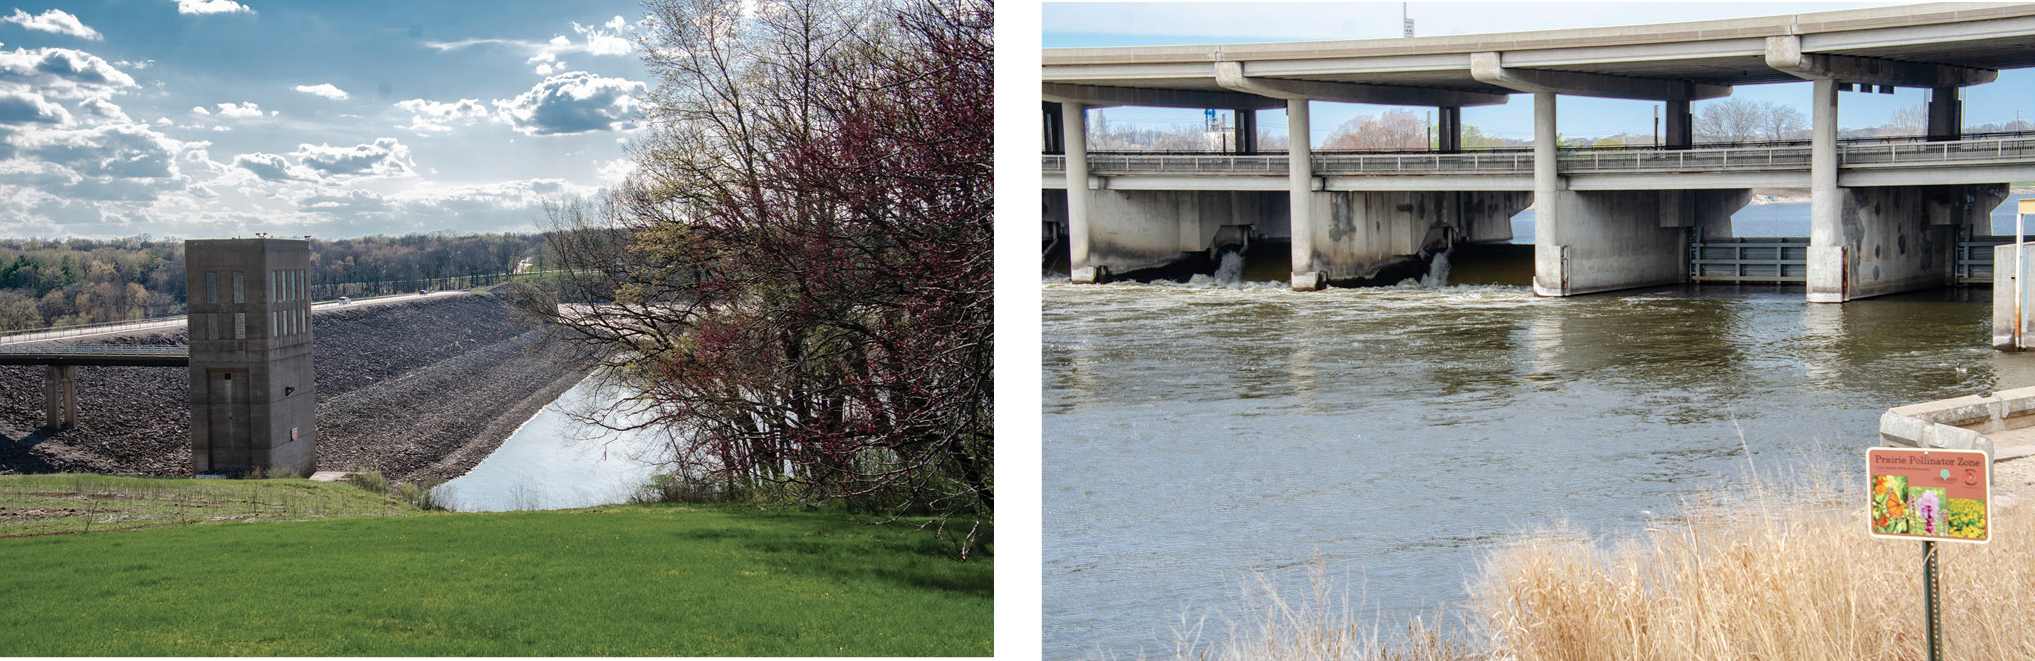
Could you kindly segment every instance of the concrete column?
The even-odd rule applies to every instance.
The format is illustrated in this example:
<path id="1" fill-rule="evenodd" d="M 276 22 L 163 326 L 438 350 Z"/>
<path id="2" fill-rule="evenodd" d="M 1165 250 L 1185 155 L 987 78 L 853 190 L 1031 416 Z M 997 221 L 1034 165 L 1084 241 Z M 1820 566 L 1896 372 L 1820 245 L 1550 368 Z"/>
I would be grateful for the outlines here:
<path id="1" fill-rule="evenodd" d="M 77 410 L 77 396 L 76 365 L 63 365 L 56 368 L 60 377 L 62 393 L 62 423 L 64 427 L 70 427 L 75 425 L 78 419 Z"/>
<path id="2" fill-rule="evenodd" d="M 1812 81 L 1811 239 L 1807 257 L 1807 301 L 1814 303 L 1841 303 L 1847 300 L 1849 287 L 1847 243 L 1842 224 L 1843 199 L 1838 184 L 1837 134 L 1838 130 L 1838 97 L 1836 81 L 1825 78 Z"/>
<path id="3" fill-rule="evenodd" d="M 1314 198 L 1311 164 L 1311 135 L 1309 129 L 1309 108 L 1307 99 L 1290 99 L 1287 103 L 1289 134 L 1288 144 L 1291 251 L 1291 287 L 1297 291 L 1312 291 L 1322 287 L 1322 273 L 1316 268 L 1314 250 L 1313 204 Z"/>
<path id="4" fill-rule="evenodd" d="M 59 366 L 52 365 L 45 368 L 45 401 L 46 415 L 44 428 L 52 430 L 59 429 L 63 426 L 63 394 L 62 379 Z"/>
<path id="5" fill-rule="evenodd" d="M 1693 119 L 1689 100 L 1667 100 L 1665 104 L 1663 146 L 1668 149 L 1690 149 L 1693 144 Z"/>
<path id="6" fill-rule="evenodd" d="M 1043 154 L 1065 154 L 1063 130 L 1061 126 L 1061 104 L 1050 102 L 1042 102 L 1043 134 Z"/>
<path id="7" fill-rule="evenodd" d="M 1070 251 L 1070 280 L 1076 283 L 1096 283 L 1107 276 L 1089 264 L 1090 250 L 1089 217 L 1090 196 L 1085 129 L 1085 105 L 1076 103 L 1062 103 L 1061 108 L 1061 119 L 1063 147 L 1065 151 L 1065 171 L 1067 198 L 1068 239 Z"/>
<path id="8" fill-rule="evenodd" d="M 1931 141 L 1947 141 L 1956 140 L 1961 137 L 1961 103 L 1958 99 L 1958 87 L 1938 87 L 1932 89 L 1932 97 L 1927 106 L 1928 114 L 1927 139 Z"/>
<path id="9" fill-rule="evenodd" d="M 1558 146 L 1556 140 L 1557 95 L 1550 92 L 1534 93 L 1534 200 L 1535 222 L 1535 272 L 1533 284 L 1535 293 L 1542 296 L 1567 296 L 1566 250 L 1557 221 L 1561 184 L 1557 170 Z"/>
<path id="10" fill-rule="evenodd" d="M 1437 132 L 1439 136 L 1437 143 L 1437 150 L 1442 153 L 1457 153 L 1461 151 L 1462 126 L 1461 121 L 1461 107 L 1439 107 Z"/>
<path id="11" fill-rule="evenodd" d="M 1235 133 L 1234 142 L 1237 154 L 1258 154 L 1256 108 L 1239 108 L 1234 110 L 1234 129 Z"/>

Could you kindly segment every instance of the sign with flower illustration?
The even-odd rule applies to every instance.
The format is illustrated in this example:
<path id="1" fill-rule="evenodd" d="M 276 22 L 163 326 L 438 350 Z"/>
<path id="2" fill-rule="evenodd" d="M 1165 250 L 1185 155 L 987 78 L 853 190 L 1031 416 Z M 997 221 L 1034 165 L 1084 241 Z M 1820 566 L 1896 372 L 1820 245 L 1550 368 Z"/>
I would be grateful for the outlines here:
<path id="1" fill-rule="evenodd" d="M 1877 537 L 1982 543 L 1988 542 L 1990 467 L 1984 451 L 1908 448 L 1870 448 L 1867 455 L 1871 505 L 1871 533 Z"/>

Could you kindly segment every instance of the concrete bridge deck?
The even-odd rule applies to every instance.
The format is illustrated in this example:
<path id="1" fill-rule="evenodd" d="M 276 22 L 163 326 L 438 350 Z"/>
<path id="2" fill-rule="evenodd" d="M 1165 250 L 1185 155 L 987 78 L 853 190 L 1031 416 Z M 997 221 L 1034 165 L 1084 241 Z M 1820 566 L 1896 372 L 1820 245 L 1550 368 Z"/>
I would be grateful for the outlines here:
<path id="1" fill-rule="evenodd" d="M 1047 50 L 1042 56 L 1046 239 L 1067 245 L 1073 281 L 1090 282 L 1263 238 L 1290 239 L 1295 290 L 1373 276 L 1386 267 L 1462 242 L 1510 240 L 1509 217 L 1531 204 L 1535 210 L 1535 292 L 1560 296 L 1690 281 L 1686 250 L 1694 243 L 1731 236 L 1730 215 L 1747 202 L 1752 187 L 1797 187 L 1811 190 L 1811 229 L 1802 276 L 1811 302 L 1836 302 L 1955 283 L 1960 236 L 1989 233 L 1988 215 L 2006 196 L 2006 184 L 2035 180 L 2035 137 L 1963 135 L 1962 89 L 1995 81 L 2002 69 L 2035 67 L 2035 4 L 1958 3 L 1657 25 L 1379 40 Z M 1235 110 L 1233 155 L 1144 155 L 1088 153 L 1085 110 L 1113 105 Z M 1811 139 L 1807 144 L 1713 147 L 1694 144 L 1691 102 L 1727 96 L 1740 85 L 1809 82 Z M 1313 100 L 1436 108 L 1435 154 L 1314 154 L 1308 116 Z M 1564 95 L 1663 102 L 1662 148 L 1618 151 L 1561 149 L 1556 138 L 1557 97 Z M 1840 92 L 1890 92 L 1897 87 L 1929 89 L 1924 134 L 1911 142 L 1839 141 L 1837 120 Z M 1512 94 L 1532 94 L 1534 140 L 1531 152 L 1463 152 L 1461 108 L 1502 103 Z M 1289 155 L 1257 154 L 1257 110 L 1284 108 Z"/>
<path id="2" fill-rule="evenodd" d="M 1557 173 L 1568 176 L 1571 190 L 1620 190 L 1634 187 L 1629 177 L 1610 178 L 1599 175 L 1650 175 L 1647 187 L 1680 189 L 1778 187 L 1810 187 L 1811 146 L 1804 143 L 1675 149 L 1635 148 L 1561 150 L 1557 158 Z M 1871 140 L 1841 143 L 1838 152 L 1839 186 L 1931 185 L 1995 183 L 2035 177 L 2035 134 L 1935 142 Z M 1311 172 L 1326 180 L 1323 190 L 1533 190 L 1533 152 L 1525 149 L 1464 151 L 1457 153 L 1411 152 L 1311 152 Z M 1182 153 L 1091 152 L 1086 156 L 1091 189 L 1138 190 L 1286 190 L 1290 158 L 1284 153 L 1237 154 L 1220 152 Z M 1066 155 L 1042 155 L 1043 187 L 1065 189 Z"/>
<path id="3" fill-rule="evenodd" d="M 190 355 L 188 346 L 98 345 L 81 345 L 39 343 L 29 344 L 0 345 L 0 365 L 74 365 L 97 366 L 188 366 Z"/>

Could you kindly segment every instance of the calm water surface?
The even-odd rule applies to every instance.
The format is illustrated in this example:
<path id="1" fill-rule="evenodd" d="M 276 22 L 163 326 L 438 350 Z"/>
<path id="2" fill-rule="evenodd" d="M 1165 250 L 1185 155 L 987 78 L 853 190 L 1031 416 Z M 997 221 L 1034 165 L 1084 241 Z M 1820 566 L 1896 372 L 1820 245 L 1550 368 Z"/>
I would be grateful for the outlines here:
<path id="1" fill-rule="evenodd" d="M 1748 448 L 1761 471 L 1820 460 L 1848 468 L 1877 437 L 1877 418 L 1891 406 L 2035 383 L 2035 366 L 1989 349 L 1989 299 L 1986 290 L 1941 291 L 1834 305 L 1807 306 L 1798 288 L 1679 287 L 1563 299 L 1536 298 L 1524 287 L 1371 288 L 1294 294 L 1281 284 L 1210 286 L 1154 284 L 1069 285 L 1062 279 L 1044 283 L 1043 362 L 1045 657 L 1054 659 L 1170 652 L 1181 619 L 1215 615 L 1204 638 L 1221 636 L 1221 616 L 1248 617 L 1236 607 L 1239 588 L 1258 574 L 1297 597 L 1316 558 L 1388 622 L 1462 600 L 1478 559 L 1508 535 L 1558 524 L 1596 534 L 1637 532 L 1650 512 L 1670 512 L 1676 495 L 1744 475 Z"/>
<path id="2" fill-rule="evenodd" d="M 576 508 L 623 502 L 652 477 L 653 465 L 644 458 L 654 457 L 659 445 L 659 435 L 649 432 L 618 432 L 583 424 L 569 415 L 604 396 L 590 379 L 573 387 L 518 428 L 502 446 L 465 475 L 439 486 L 435 494 L 458 511 L 493 511 Z"/>

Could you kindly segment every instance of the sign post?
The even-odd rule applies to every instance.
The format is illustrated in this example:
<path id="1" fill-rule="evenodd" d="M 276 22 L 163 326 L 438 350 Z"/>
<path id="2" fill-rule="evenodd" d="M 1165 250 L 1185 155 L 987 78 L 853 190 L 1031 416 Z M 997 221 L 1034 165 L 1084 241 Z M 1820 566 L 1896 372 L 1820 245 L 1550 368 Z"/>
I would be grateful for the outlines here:
<path id="1" fill-rule="evenodd" d="M 2023 348 L 2022 339 L 2024 326 L 2023 307 L 2026 288 L 2024 215 L 2035 213 L 2035 198 L 2024 198 L 2017 203 L 2016 218 L 2014 276 L 2014 305 L 2012 337 L 2014 350 Z"/>
<path id="2" fill-rule="evenodd" d="M 1869 448 L 1867 453 L 1870 507 L 1870 533 L 1876 537 L 1896 539 L 1919 539 L 1923 542 L 1924 566 L 1923 581 L 1927 630 L 1928 660 L 1942 660 L 1940 578 L 1936 542 L 1986 543 L 1989 539 L 1990 507 L 1990 459 L 1984 451 L 1922 448 Z"/>

